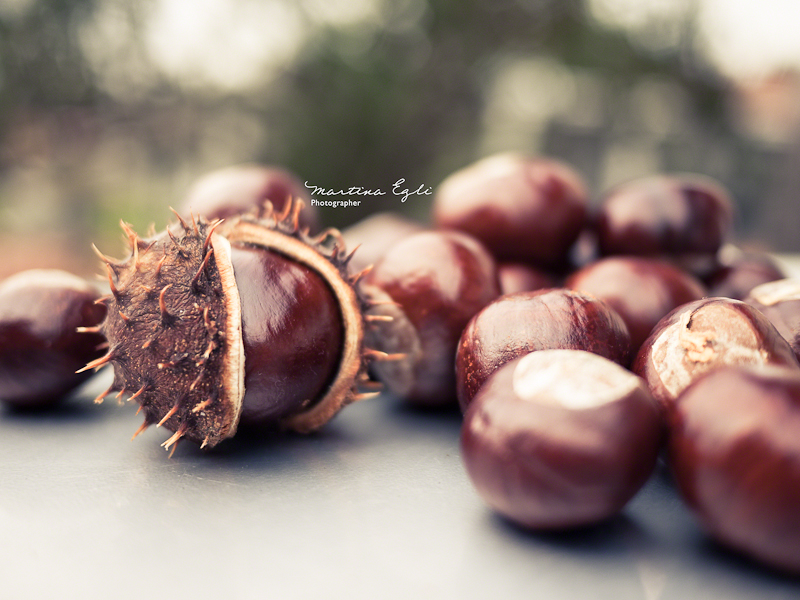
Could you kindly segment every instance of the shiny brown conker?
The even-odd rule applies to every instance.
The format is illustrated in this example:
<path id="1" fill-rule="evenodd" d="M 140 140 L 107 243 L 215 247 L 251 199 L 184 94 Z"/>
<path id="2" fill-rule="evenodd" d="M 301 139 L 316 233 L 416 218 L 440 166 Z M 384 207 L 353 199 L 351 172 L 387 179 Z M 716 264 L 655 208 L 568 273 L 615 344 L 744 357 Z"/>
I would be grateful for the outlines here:
<path id="1" fill-rule="evenodd" d="M 599 249 L 603 255 L 621 254 L 666 257 L 677 260 L 693 273 L 698 273 L 690 264 L 701 262 L 704 269 L 716 265 L 716 253 L 732 230 L 732 202 L 726 190 L 717 182 L 707 177 L 693 174 L 680 175 L 657 175 L 630 181 L 611 190 L 603 199 L 595 219 Z"/>
<path id="2" fill-rule="evenodd" d="M 265 204 L 268 200 L 276 211 L 282 211 L 290 200 L 302 200 L 304 204 L 299 215 L 299 224 L 301 228 L 308 227 L 311 232 L 320 230 L 318 213 L 310 203 L 309 191 L 296 175 L 281 167 L 248 163 L 234 165 L 211 171 L 203 175 L 192 184 L 177 211 L 187 218 L 191 215 L 202 216 L 208 220 L 225 219 L 247 213 L 254 213 L 259 216 L 265 216 Z"/>
<path id="3" fill-rule="evenodd" d="M 610 305 L 624 320 L 631 335 L 631 343 L 635 353 L 649 335 L 655 325 L 670 312 L 682 304 L 699 299 L 706 295 L 704 285 L 695 277 L 662 260 L 641 257 L 615 256 L 599 260 L 572 274 L 565 282 L 566 287 L 589 293 Z"/>
<path id="4" fill-rule="evenodd" d="M 800 360 L 800 279 L 786 278 L 762 284 L 750 290 L 745 301 L 759 310 L 769 319 L 783 337 L 787 340 L 797 356 Z"/>
<path id="5" fill-rule="evenodd" d="M 518 263 L 500 263 L 498 266 L 498 272 L 501 294 L 506 295 L 518 292 L 529 291 L 556 287 L 556 278 L 543 270 L 526 264 Z"/>
<path id="6" fill-rule="evenodd" d="M 619 512 L 642 486 L 653 471 L 662 439 L 663 426 L 657 405 L 641 379 L 612 361 L 592 353 L 576 350 L 541 350 L 507 363 L 492 375 L 478 393 L 465 415 L 461 435 L 462 458 L 471 481 L 482 498 L 495 510 L 517 524 L 534 529 L 561 529 L 593 524 Z"/>
<path id="7" fill-rule="evenodd" d="M 727 297 L 739 300 L 744 300 L 752 289 L 762 284 L 786 278 L 785 272 L 769 254 L 745 253 L 740 253 L 733 259 L 724 263 L 708 280 L 708 295 Z"/>
<path id="8" fill-rule="evenodd" d="M 651 392 L 667 413 L 671 410 L 677 397 L 694 381 L 707 372 L 725 366 L 758 365 L 778 365 L 800 370 L 800 365 L 787 341 L 783 339 L 767 318 L 756 309 L 744 302 L 726 298 L 706 298 L 680 306 L 661 320 L 641 347 L 632 367 L 634 372 L 644 378 Z"/>
<path id="9" fill-rule="evenodd" d="M 522 292 L 501 297 L 486 306 L 471 319 L 461 334 L 456 355 L 456 379 L 459 404 L 464 411 L 488 377 L 505 363 L 530 352 L 551 349 L 586 350 L 606 357 L 624 366 L 629 364 L 631 353 L 630 336 L 623 320 L 608 304 L 585 293 L 559 288 L 528 292 Z"/>
<path id="10" fill-rule="evenodd" d="M 720 542 L 769 565 L 796 574 L 800 574 L 800 373 L 795 369 L 772 367 L 726 367 L 714 371 L 697 380 L 678 397 L 670 418 L 669 461 L 681 494 L 707 531 Z"/>
<path id="11" fill-rule="evenodd" d="M 244 383 L 245 393 L 242 403 L 241 422 L 249 426 L 274 424 L 301 412 L 322 397 L 336 374 L 340 363 L 345 332 L 337 298 L 323 277 L 309 267 L 274 250 L 266 250 L 250 244 L 236 242 L 231 244 L 231 260 L 240 303 L 245 362 Z"/>
<path id="12" fill-rule="evenodd" d="M 372 299 L 379 305 L 368 312 L 368 319 L 374 319 L 369 345 L 384 352 L 372 366 L 378 378 L 385 383 L 389 391 L 415 405 L 432 408 L 456 405 L 456 387 L 454 363 L 459 336 L 470 318 L 500 294 L 495 262 L 483 245 L 469 235 L 453 231 L 430 231 L 408 236 L 392 247 L 366 278 L 366 283 L 373 288 Z"/>
<path id="13" fill-rule="evenodd" d="M 94 329 L 104 318 L 106 308 L 96 303 L 100 295 L 97 289 L 75 275 L 60 270 L 48 269 L 35 269 L 16 274 L 0 282 L 0 400 L 12 406 L 23 408 L 43 408 L 58 403 L 64 395 L 87 379 L 88 373 L 75 374 L 87 362 L 102 355 L 105 338 Z"/>
<path id="14" fill-rule="evenodd" d="M 348 247 L 354 250 L 350 265 L 351 269 L 358 271 L 377 264 L 391 247 L 405 237 L 422 231 L 426 228 L 419 223 L 394 212 L 379 212 L 365 218 L 342 231 L 343 237 Z"/>
<path id="15" fill-rule="evenodd" d="M 587 191 L 581 177 L 570 167 L 558 161 L 542 158 L 533 158 L 512 154 L 501 154 L 486 158 L 452 174 L 439 185 L 434 196 L 433 215 L 437 227 L 464 231 L 481 240 L 499 261 L 527 263 L 542 266 L 562 266 L 566 261 L 569 250 L 584 227 L 587 209 Z"/>

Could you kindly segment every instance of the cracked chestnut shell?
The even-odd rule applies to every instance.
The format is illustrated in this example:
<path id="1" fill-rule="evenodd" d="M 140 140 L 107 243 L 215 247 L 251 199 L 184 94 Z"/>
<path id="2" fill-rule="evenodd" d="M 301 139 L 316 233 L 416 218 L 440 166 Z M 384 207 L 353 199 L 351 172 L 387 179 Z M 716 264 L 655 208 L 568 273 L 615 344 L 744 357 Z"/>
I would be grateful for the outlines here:
<path id="1" fill-rule="evenodd" d="M 678 397 L 670 421 L 669 457 L 674 476 L 682 496 L 708 532 L 720 542 L 773 567 L 800 575 L 800 407 L 800 374 L 797 370 L 774 367 L 741 367 L 719 368 L 697 380 Z"/>
<path id="2" fill-rule="evenodd" d="M 566 164 L 545 158 L 534 158 L 513 154 L 499 154 L 481 160 L 447 177 L 437 188 L 434 199 L 433 216 L 437 227 L 464 231 L 482 242 L 499 261 L 528 263 L 533 265 L 561 267 L 566 263 L 569 250 L 585 225 L 588 201 L 586 187 L 578 173 Z"/>
<path id="3" fill-rule="evenodd" d="M 334 229 L 312 239 L 297 228 L 301 205 L 290 203 L 282 214 L 270 212 L 266 220 L 248 216 L 211 224 L 202 219 L 190 225 L 183 221 L 150 240 L 142 240 L 126 225 L 133 253 L 124 263 L 104 259 L 108 267 L 111 295 L 107 298 L 108 314 L 100 329 L 109 341 L 108 353 L 85 368 L 114 363 L 114 383 L 98 400 L 112 391 L 126 392 L 141 405 L 145 418 L 141 430 L 156 422 L 175 433 L 164 445 L 168 448 L 184 437 L 210 447 L 235 434 L 239 423 L 309 432 L 323 425 L 343 406 L 359 398 L 358 386 L 369 381 L 365 373 L 363 301 L 355 289 L 357 278 L 348 274 L 342 239 Z"/>
<path id="4" fill-rule="evenodd" d="M 373 365 L 376 376 L 394 394 L 417 406 L 437 408 L 456 405 L 455 354 L 460 334 L 471 317 L 500 294 L 495 262 L 483 245 L 469 235 L 452 231 L 430 231 L 409 236 L 395 245 L 366 277 L 372 299 L 377 305 L 368 312 L 367 318 L 374 320 L 375 329 L 370 334 L 370 345 L 383 353 Z"/>
<path id="5" fill-rule="evenodd" d="M 102 355 L 105 338 L 95 332 L 78 332 L 84 328 L 92 328 L 100 323 L 105 315 L 105 308 L 95 302 L 100 296 L 98 290 L 79 277 L 60 270 L 50 269 L 35 269 L 22 272 L 5 279 L 0 285 L 0 400 L 16 407 L 32 409 L 52 406 L 61 400 L 63 395 L 85 381 L 90 374 L 75 374 L 87 362 Z"/>
<path id="6" fill-rule="evenodd" d="M 791 348 L 766 317 L 753 307 L 741 301 L 725 298 L 706 298 L 680 306 L 659 322 L 641 348 L 633 364 L 633 371 L 645 379 L 652 394 L 660 403 L 666 414 L 670 412 L 678 396 L 694 381 L 707 372 L 724 366 L 765 365 L 778 365 L 800 370 L 800 365 Z"/>
<path id="7" fill-rule="evenodd" d="M 657 405 L 640 378 L 606 358 L 581 350 L 541 350 L 507 363 L 492 375 L 478 393 L 465 415 L 461 435 L 462 458 L 473 485 L 486 502 L 499 513 L 525 527 L 537 529 L 557 529 L 590 525 L 617 513 L 638 491 L 653 471 L 661 442 L 663 426 Z"/>
<path id="8" fill-rule="evenodd" d="M 616 256 L 602 259 L 583 268 L 572 275 L 565 282 L 566 287 L 588 293 L 606 302 L 620 315 L 625 322 L 631 335 L 631 345 L 635 352 L 649 335 L 655 325 L 672 310 L 685 303 L 701 299 L 705 295 L 705 288 L 699 280 L 665 261 L 640 257 Z"/>
<path id="9" fill-rule="evenodd" d="M 551 349 L 568 349 L 589 351 L 603 356 L 627 367 L 631 351 L 629 332 L 622 318 L 606 303 L 587 294 L 571 290 L 558 288 L 527 292 L 522 292 L 500 297 L 485 307 L 472 318 L 462 332 L 458 345 L 456 359 L 457 394 L 461 410 L 465 410 L 488 377 L 505 363 L 530 352 Z"/>

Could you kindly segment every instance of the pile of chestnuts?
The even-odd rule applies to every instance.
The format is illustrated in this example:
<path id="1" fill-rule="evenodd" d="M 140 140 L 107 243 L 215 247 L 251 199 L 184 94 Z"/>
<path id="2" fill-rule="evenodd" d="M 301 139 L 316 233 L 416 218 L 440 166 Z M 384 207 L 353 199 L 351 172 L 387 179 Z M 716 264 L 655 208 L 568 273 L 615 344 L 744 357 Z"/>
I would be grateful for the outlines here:
<path id="1" fill-rule="evenodd" d="M 608 191 L 593 207 L 584 181 L 573 168 L 556 160 L 505 154 L 486 158 L 447 177 L 435 190 L 430 223 L 416 223 L 396 214 L 375 215 L 345 231 L 321 228 L 301 183 L 284 169 L 251 165 L 232 167 L 200 178 L 175 212 L 175 223 L 141 237 L 123 222 L 129 256 L 119 261 L 99 253 L 108 280 L 103 292 L 63 272 L 41 271 L 20 274 L 0 283 L 0 400 L 25 410 L 50 407 L 94 370 L 113 364 L 114 382 L 96 401 L 110 394 L 138 402 L 146 426 L 164 427 L 172 433 L 162 445 L 173 451 L 182 438 L 210 448 L 234 435 L 239 427 L 307 432 L 320 428 L 349 403 L 385 392 L 422 410 L 459 409 L 463 412 L 461 447 L 464 466 L 479 495 L 496 511 L 519 526 L 540 531 L 590 526 L 619 512 L 648 480 L 661 456 L 668 462 L 682 496 L 708 533 L 725 545 L 788 573 L 800 574 L 800 282 L 788 278 L 769 256 L 743 253 L 732 247 L 733 203 L 723 186 L 709 178 L 688 174 L 659 175 L 631 181 Z"/>

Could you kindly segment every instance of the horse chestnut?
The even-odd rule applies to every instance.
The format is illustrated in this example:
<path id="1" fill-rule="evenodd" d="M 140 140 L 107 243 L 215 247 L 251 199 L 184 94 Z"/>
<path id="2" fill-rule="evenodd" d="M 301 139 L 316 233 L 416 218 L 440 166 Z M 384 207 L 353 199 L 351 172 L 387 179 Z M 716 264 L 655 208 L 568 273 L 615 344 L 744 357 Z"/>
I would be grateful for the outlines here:
<path id="1" fill-rule="evenodd" d="M 680 306 L 661 320 L 640 349 L 632 370 L 645 379 L 653 396 L 659 401 L 666 412 L 671 410 L 677 397 L 694 381 L 707 372 L 723 366 L 750 365 L 777 365 L 800 369 L 800 365 L 791 348 L 765 316 L 745 302 L 724 298 L 706 298 Z"/>
<path id="2" fill-rule="evenodd" d="M 471 236 L 453 231 L 430 231 L 409 236 L 395 245 L 365 278 L 371 289 L 371 298 L 379 305 L 368 312 L 368 317 L 376 321 L 370 345 L 385 353 L 384 358 L 395 359 L 375 362 L 373 368 L 376 375 L 391 392 L 418 406 L 435 408 L 456 405 L 456 386 L 454 364 L 456 348 L 462 330 L 472 316 L 500 294 L 495 263 L 485 248 Z"/>
<path id="3" fill-rule="evenodd" d="M 506 295 L 518 292 L 531 291 L 556 287 L 556 283 L 554 277 L 540 269 L 521 263 L 502 263 L 498 265 L 498 272 L 501 294 Z"/>
<path id="4" fill-rule="evenodd" d="M 291 199 L 297 199 L 305 201 L 298 217 L 300 228 L 307 228 L 312 232 L 319 230 L 319 220 L 316 210 L 307 202 L 310 198 L 309 191 L 295 175 L 283 168 L 256 164 L 241 164 L 218 169 L 205 174 L 193 183 L 179 207 L 178 212 L 187 218 L 191 215 L 202 216 L 208 220 L 224 219 L 246 213 L 255 212 L 257 216 L 264 216 L 265 203 L 269 201 L 275 210 L 281 211 Z"/>
<path id="5" fill-rule="evenodd" d="M 595 523 L 618 512 L 642 486 L 653 471 L 661 442 L 663 426 L 657 405 L 640 378 L 606 358 L 581 350 L 540 350 L 508 363 L 492 375 L 478 393 L 465 415 L 461 435 L 462 457 L 471 480 L 478 492 L 491 507 L 514 522 L 528 528 L 545 529 L 576 527 Z"/>
<path id="6" fill-rule="evenodd" d="M 618 314 L 604 302 L 584 293 L 563 289 L 547 289 L 530 292 L 522 292 L 501 297 L 488 305 L 474 316 L 464 329 L 459 342 L 456 357 L 457 391 L 460 407 L 465 410 L 488 377 L 504 364 L 524 354 L 547 349 L 569 349 L 590 351 L 627 366 L 630 359 L 630 336 L 624 322 Z"/>
<path id="7" fill-rule="evenodd" d="M 700 281 L 667 262 L 643 257 L 616 256 L 602 259 L 587 266 L 570 276 L 565 283 L 566 287 L 586 292 L 608 303 L 624 320 L 631 335 L 632 348 L 638 349 L 658 322 L 671 311 L 682 304 L 703 298 L 706 290 Z"/>
<path id="8" fill-rule="evenodd" d="M 716 370 L 697 380 L 677 398 L 670 420 L 669 457 L 676 481 L 683 497 L 707 530 L 722 543 L 774 567 L 800 575 L 800 374 L 797 370 L 774 367 L 729 367 Z"/>
<path id="9" fill-rule="evenodd" d="M 739 300 L 744 300 L 752 289 L 762 284 L 786 278 L 786 275 L 776 261 L 766 254 L 759 254 L 747 253 L 738 256 L 725 264 L 708 279 L 708 295 L 728 297 Z"/>
<path id="10" fill-rule="evenodd" d="M 569 250 L 584 227 L 587 209 L 587 190 L 581 178 L 571 167 L 559 162 L 542 158 L 532 158 L 511 154 L 502 154 L 486 158 L 451 175 L 439 185 L 434 198 L 434 223 L 441 228 L 454 229 L 466 232 L 483 242 L 499 261 L 514 261 L 543 266 L 561 267 L 567 260 Z"/>
<path id="11" fill-rule="evenodd" d="M 360 275 L 349 276 L 340 233 L 330 229 L 317 238 L 310 238 L 297 228 L 302 204 L 290 202 L 284 212 L 276 215 L 267 205 L 265 220 L 245 215 L 229 222 L 185 221 L 144 242 L 125 224 L 133 253 L 124 263 L 105 258 L 112 294 L 105 299 L 109 312 L 100 329 L 109 341 L 109 353 L 85 366 L 86 370 L 114 363 L 113 391 L 132 394 L 146 415 L 141 431 L 154 422 L 175 432 L 163 445 L 168 448 L 184 437 L 210 447 L 235 434 L 239 422 L 267 427 L 279 426 L 299 431 L 312 431 L 328 421 L 343 406 L 359 398 L 358 386 L 367 382 L 363 310 L 366 306 L 355 287 Z"/>
<path id="12" fill-rule="evenodd" d="M 399 214 L 391 212 L 380 212 L 369 216 L 342 231 L 343 238 L 349 248 L 357 248 L 350 263 L 351 269 L 362 270 L 379 262 L 392 246 L 404 238 L 424 230 L 422 225 Z"/>
<path id="13" fill-rule="evenodd" d="M 732 203 L 725 189 L 711 178 L 688 175 L 660 175 L 635 180 L 619 186 L 611 191 L 602 202 L 595 222 L 599 247 L 602 255 L 621 254 L 647 256 L 668 257 L 694 273 L 699 273 L 695 267 L 705 270 L 717 264 L 716 254 L 732 227 Z"/>
<path id="14" fill-rule="evenodd" d="M 770 320 L 780 334 L 788 341 L 795 353 L 800 360 L 800 280 L 794 279 L 782 279 L 759 285 L 750 291 L 745 301 L 759 310 Z"/>
<path id="15" fill-rule="evenodd" d="M 85 381 L 89 374 L 76 374 L 76 370 L 87 362 L 102 355 L 105 339 L 96 328 L 105 315 L 104 307 L 95 303 L 100 296 L 96 289 L 79 277 L 60 270 L 35 269 L 19 273 L 8 278 L 0 284 L 0 400 L 17 407 L 26 408 L 41 408 L 53 405 L 66 393 Z"/>

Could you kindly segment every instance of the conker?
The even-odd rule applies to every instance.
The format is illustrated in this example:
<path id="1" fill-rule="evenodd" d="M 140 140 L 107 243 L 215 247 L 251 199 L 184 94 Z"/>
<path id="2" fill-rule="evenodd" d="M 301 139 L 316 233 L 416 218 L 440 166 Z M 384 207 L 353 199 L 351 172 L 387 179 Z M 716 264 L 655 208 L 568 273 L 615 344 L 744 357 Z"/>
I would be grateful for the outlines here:
<path id="1" fill-rule="evenodd" d="M 389 391 L 417 406 L 435 408 L 456 405 L 456 386 L 454 364 L 456 348 L 462 330 L 472 316 L 500 294 L 495 263 L 486 249 L 471 236 L 456 231 L 432 231 L 415 234 L 402 240 L 394 246 L 366 277 L 366 282 L 372 287 L 371 296 L 377 305 L 368 312 L 368 318 L 376 320 L 369 344 L 386 354 L 372 366 L 378 378 L 385 383 Z"/>
<path id="2" fill-rule="evenodd" d="M 717 263 L 716 253 L 732 229 L 732 203 L 726 190 L 717 182 L 709 178 L 693 174 L 679 175 L 659 175 L 634 180 L 614 188 L 603 199 L 596 217 L 596 227 L 599 249 L 603 255 L 621 254 L 666 257 L 676 260 L 693 273 L 713 268 Z"/>
<path id="3" fill-rule="evenodd" d="M 800 360 L 800 280 L 788 278 L 762 284 L 751 290 L 745 300 L 749 304 L 761 311 L 772 323 L 780 334 L 787 340 Z"/>
<path id="4" fill-rule="evenodd" d="M 348 248 L 354 249 L 350 267 L 355 270 L 362 270 L 379 262 L 390 248 L 405 237 L 423 231 L 424 227 L 419 223 L 394 212 L 380 212 L 369 216 L 342 231 L 343 236 Z"/>
<path id="5" fill-rule="evenodd" d="M 255 164 L 240 164 L 226 167 L 209 172 L 197 179 L 191 186 L 177 211 L 187 219 L 192 215 L 205 217 L 209 221 L 227 218 L 253 212 L 258 216 L 264 216 L 268 209 L 264 208 L 268 200 L 276 211 L 282 211 L 291 199 L 301 199 L 304 203 L 299 215 L 299 228 L 308 228 L 312 233 L 319 230 L 319 220 L 316 209 L 309 204 L 310 197 L 309 191 L 294 173 L 280 167 Z"/>
<path id="6" fill-rule="evenodd" d="M 183 221 L 151 239 L 142 240 L 124 223 L 133 253 L 124 263 L 105 258 L 112 293 L 105 300 L 109 312 L 101 327 L 109 342 L 108 353 L 85 367 L 89 369 L 114 364 L 114 382 L 108 392 L 127 393 L 140 404 L 146 418 L 140 431 L 154 423 L 175 432 L 163 445 L 168 449 L 183 437 L 210 447 L 234 435 L 240 422 L 269 428 L 278 427 L 304 432 L 319 428 L 343 406 L 359 398 L 359 386 L 368 382 L 366 371 L 367 350 L 363 346 L 365 302 L 356 289 L 359 274 L 350 276 L 340 234 L 332 229 L 310 239 L 298 226 L 301 203 L 289 203 L 284 213 L 269 212 L 263 220 L 251 215 L 209 224 L 204 218 L 189 224 Z"/>
<path id="7" fill-rule="evenodd" d="M 502 263 L 498 265 L 498 272 L 501 294 L 506 295 L 518 292 L 527 291 L 532 291 L 556 287 L 556 281 L 554 277 L 543 270 L 521 263 Z"/>
<path id="8" fill-rule="evenodd" d="M 102 355 L 105 339 L 96 328 L 105 315 L 105 308 L 95 302 L 100 296 L 98 290 L 77 276 L 60 270 L 35 269 L 16 274 L 0 282 L 0 399 L 10 405 L 23 408 L 41 408 L 54 405 L 67 393 L 87 379 L 89 373 L 75 374 L 77 370 L 87 362 Z"/>
<path id="9" fill-rule="evenodd" d="M 476 396 L 465 416 L 461 434 L 461 453 L 469 476 L 477 491 L 492 508 L 517 524 L 533 529 L 559 529 L 589 525 L 616 514 L 635 495 L 653 471 L 661 442 L 663 427 L 658 408 L 641 379 L 610 360 L 592 353 L 578 350 L 541 350 L 507 363 L 491 376 Z"/>
<path id="10" fill-rule="evenodd" d="M 609 304 L 624 320 L 631 335 L 631 343 L 634 351 L 638 349 L 658 322 L 671 311 L 682 304 L 699 299 L 706 295 L 704 285 L 695 277 L 662 260 L 639 257 L 616 256 L 602 259 L 583 268 L 572 275 L 565 282 L 566 287 L 589 293 Z"/>
<path id="11" fill-rule="evenodd" d="M 644 378 L 651 392 L 666 412 L 670 411 L 680 393 L 703 374 L 723 366 L 756 365 L 777 365 L 800 369 L 800 365 L 791 348 L 765 316 L 756 309 L 744 302 L 726 298 L 705 298 L 678 307 L 658 323 L 639 351 L 633 366 L 633 371 Z"/>
<path id="12" fill-rule="evenodd" d="M 678 397 L 670 421 L 669 457 L 676 481 L 683 497 L 710 534 L 724 544 L 774 567 L 800 575 L 800 372 L 794 369 L 742 367 L 718 369 L 697 380 Z"/>
<path id="13" fill-rule="evenodd" d="M 727 297 L 739 300 L 744 300 L 752 289 L 764 283 L 786 278 L 786 274 L 773 258 L 767 254 L 749 253 L 740 253 L 733 259 L 725 262 L 708 280 L 708 295 Z"/>
<path id="14" fill-rule="evenodd" d="M 587 294 L 571 290 L 557 288 L 527 292 L 522 292 L 500 297 L 476 314 L 465 327 L 459 341 L 456 358 L 456 379 L 459 404 L 464 411 L 488 377 L 505 363 L 530 352 L 551 349 L 586 350 L 606 357 L 624 366 L 628 366 L 631 352 L 630 337 L 626 325 L 619 315 L 606 303 Z"/>
<path id="15" fill-rule="evenodd" d="M 566 263 L 569 250 L 584 227 L 587 209 L 587 190 L 581 178 L 571 167 L 557 161 L 541 158 L 533 158 L 512 154 L 501 154 L 486 158 L 452 174 L 441 183 L 435 193 L 433 208 L 434 223 L 439 227 L 464 231 L 481 240 L 499 261 L 528 263 L 536 265 L 561 267 Z"/>

